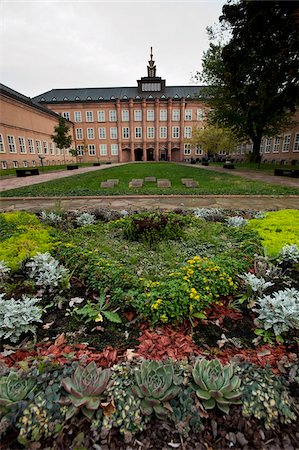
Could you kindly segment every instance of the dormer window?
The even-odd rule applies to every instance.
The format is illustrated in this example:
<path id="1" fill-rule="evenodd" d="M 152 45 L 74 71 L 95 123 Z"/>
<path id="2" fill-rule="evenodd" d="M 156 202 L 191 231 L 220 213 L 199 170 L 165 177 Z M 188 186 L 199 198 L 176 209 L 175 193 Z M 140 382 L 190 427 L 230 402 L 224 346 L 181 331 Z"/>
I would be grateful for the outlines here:
<path id="1" fill-rule="evenodd" d="M 52 99 L 53 102 L 56 102 L 57 100 L 54 96 Z"/>
<path id="2" fill-rule="evenodd" d="M 74 99 L 77 101 L 81 100 L 80 99 L 78 96 Z"/>
<path id="3" fill-rule="evenodd" d="M 174 98 L 177 98 L 175 99 L 179 98 L 178 95 L 175 95 Z"/>
<path id="4" fill-rule="evenodd" d="M 40 101 L 43 102 L 46 100 L 43 98 L 42 97 Z"/>
<path id="5" fill-rule="evenodd" d="M 99 100 L 103 100 L 103 97 L 101 96 L 100 95 Z"/>
<path id="6" fill-rule="evenodd" d="M 158 83 L 142 83 L 142 91 L 147 92 L 157 92 L 161 91 L 161 83 L 157 82 Z"/>
<path id="7" fill-rule="evenodd" d="M 123 99 L 127 99 L 128 98 L 125 94 L 125 96 L 123 96 Z"/>
<path id="8" fill-rule="evenodd" d="M 115 97 L 113 96 L 112 95 L 110 99 L 112 100 L 115 100 Z"/>
<path id="9" fill-rule="evenodd" d="M 88 101 L 92 100 L 90 96 L 88 96 L 87 99 Z"/>
<path id="10" fill-rule="evenodd" d="M 166 98 L 164 94 L 160 97 L 163 99 L 165 99 Z"/>
<path id="11" fill-rule="evenodd" d="M 149 95 L 148 98 L 153 99 L 153 96 L 151 95 Z"/>
<path id="12" fill-rule="evenodd" d="M 138 95 L 134 98 L 138 99 L 142 98 Z"/>

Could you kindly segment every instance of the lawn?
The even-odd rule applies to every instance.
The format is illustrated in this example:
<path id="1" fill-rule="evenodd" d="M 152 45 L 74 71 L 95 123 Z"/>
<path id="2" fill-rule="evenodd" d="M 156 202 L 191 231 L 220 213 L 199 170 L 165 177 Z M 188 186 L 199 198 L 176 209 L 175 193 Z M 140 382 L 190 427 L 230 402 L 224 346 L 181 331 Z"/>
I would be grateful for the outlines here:
<path id="1" fill-rule="evenodd" d="M 193 211 L 142 211 L 138 213 L 96 210 L 92 212 L 41 212 L 35 215 L 23 212 L 0 213 L 0 338 L 0 366 L 1 370 L 0 397 L 1 440 L 3 448 L 104 448 L 111 449 L 168 448 L 191 449 L 196 441 L 200 450 L 208 448 L 269 448 L 268 443 L 282 449 L 286 440 L 295 448 L 297 439 L 299 364 L 298 358 L 299 298 L 299 212 L 294 210 L 262 213 L 214 209 L 197 209 Z"/>
<path id="2" fill-rule="evenodd" d="M 58 171 L 67 170 L 66 165 L 65 163 L 64 165 L 60 165 L 42 166 L 37 166 L 35 167 L 39 169 L 40 173 L 42 173 L 54 171 Z M 16 175 L 16 170 L 15 168 L 12 168 L 8 169 L 1 169 L 0 172 L 0 178 L 4 178 L 8 176 L 12 177 Z M 78 164 L 80 168 L 81 167 L 84 167 L 91 166 L 91 163 L 78 163 L 74 162 L 69 164 Z"/>
<path id="3" fill-rule="evenodd" d="M 259 194 L 268 194 L 272 195 L 287 194 L 299 194 L 299 189 L 273 185 L 255 181 L 245 180 L 243 178 L 225 174 L 207 171 L 198 167 L 169 163 L 134 163 L 105 169 L 86 174 L 77 175 L 67 178 L 22 188 L 6 191 L 0 195 L 7 197 L 16 196 L 77 196 L 110 195 L 134 195 L 138 194 L 153 195 L 157 194 L 172 195 L 179 194 L 183 195 L 222 194 L 246 194 L 250 195 Z M 143 179 L 150 176 L 165 179 L 171 180 L 171 188 L 158 188 L 156 183 L 150 182 L 145 182 L 142 188 L 129 188 L 129 182 L 133 179 Z M 108 179 L 119 179 L 119 184 L 112 188 L 101 188 L 100 183 Z M 184 178 L 191 178 L 198 182 L 198 188 L 188 188 L 183 185 L 181 179 Z"/>

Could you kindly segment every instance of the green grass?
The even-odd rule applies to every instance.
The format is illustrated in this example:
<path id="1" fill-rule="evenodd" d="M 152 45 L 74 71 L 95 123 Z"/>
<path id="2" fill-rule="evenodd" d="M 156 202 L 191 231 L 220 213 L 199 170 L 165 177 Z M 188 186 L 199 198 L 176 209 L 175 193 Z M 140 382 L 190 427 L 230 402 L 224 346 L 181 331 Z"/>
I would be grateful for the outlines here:
<path id="1" fill-rule="evenodd" d="M 245 162 L 241 163 L 235 162 L 235 167 L 237 170 L 244 171 L 255 171 L 259 173 L 263 173 L 263 172 L 268 175 L 271 173 L 274 173 L 274 169 L 276 168 L 291 169 L 297 169 L 299 168 L 298 164 L 297 166 L 291 165 L 285 165 L 266 163 L 261 163 L 261 164 L 250 162 Z M 223 165 L 223 161 L 222 163 L 218 162 L 212 162 L 211 161 L 210 166 L 222 167 Z"/>
<path id="2" fill-rule="evenodd" d="M 170 195 L 179 194 L 184 195 L 221 194 L 246 194 L 250 195 L 259 194 L 267 194 L 271 195 L 286 194 L 299 194 L 299 189 L 273 185 L 256 181 L 245 180 L 244 178 L 227 174 L 204 170 L 197 166 L 188 166 L 172 163 L 134 163 L 115 167 L 111 167 L 89 173 L 77 175 L 36 185 L 5 191 L 1 195 L 6 197 L 17 196 L 85 196 L 118 195 L 134 195 L 138 194 L 153 195 L 158 194 Z M 158 178 L 165 178 L 170 180 L 172 184 L 171 188 L 158 188 L 156 183 L 146 182 L 142 188 L 129 188 L 129 182 L 134 178 L 144 178 L 147 176 L 154 176 Z M 100 187 L 101 181 L 115 178 L 119 179 L 119 185 L 113 188 L 105 189 Z M 200 183 L 198 188 L 187 188 L 181 183 L 181 178 L 192 178 Z"/>
<path id="3" fill-rule="evenodd" d="M 74 162 L 62 165 L 57 165 L 45 166 L 43 167 L 39 165 L 35 167 L 39 169 L 40 173 L 55 171 L 59 171 L 66 170 L 66 166 L 69 165 L 74 164 L 78 164 L 80 168 L 81 167 L 85 167 L 93 165 L 90 163 L 83 163 L 79 164 L 74 161 Z M 16 175 L 16 171 L 15 167 L 10 169 L 0 170 L 0 177 L 14 176 Z M 20 167 L 20 169 L 30 169 L 34 167 L 23 168 L 25 167 Z"/>

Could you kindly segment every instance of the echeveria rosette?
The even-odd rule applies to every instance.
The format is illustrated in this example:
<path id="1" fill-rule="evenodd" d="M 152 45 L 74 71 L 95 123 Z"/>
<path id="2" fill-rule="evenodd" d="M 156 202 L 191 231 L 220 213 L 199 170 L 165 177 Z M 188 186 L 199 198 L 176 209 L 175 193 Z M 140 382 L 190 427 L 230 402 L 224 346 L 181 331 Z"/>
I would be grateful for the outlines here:
<path id="1" fill-rule="evenodd" d="M 220 410 L 227 414 L 231 404 L 241 404 L 240 398 L 241 396 L 241 392 L 240 388 L 241 382 L 240 378 L 234 374 L 234 365 L 228 364 L 223 367 L 218 359 L 207 361 L 204 357 L 196 360 L 192 373 L 194 381 L 197 385 L 195 389 L 197 395 L 201 400 L 205 409 L 212 409 L 217 405 Z"/>
<path id="2" fill-rule="evenodd" d="M 102 369 L 97 367 L 94 361 L 85 366 L 87 367 L 78 366 L 75 371 L 72 379 L 68 377 L 62 381 L 62 385 L 69 394 L 69 398 L 74 408 L 69 411 L 67 418 L 72 417 L 80 408 L 86 417 L 92 418 L 93 414 L 99 407 L 104 398 L 103 393 L 107 389 L 110 378 L 110 369 Z"/>
<path id="3" fill-rule="evenodd" d="M 14 372 L 10 372 L 8 376 L 1 378 L 0 383 L 0 413 L 5 414 L 9 408 L 20 401 L 25 400 L 27 396 L 34 387 L 36 383 L 33 378 L 21 378 Z"/>
<path id="4" fill-rule="evenodd" d="M 164 364 L 159 361 L 144 361 L 139 370 L 135 372 L 135 376 L 137 384 L 132 389 L 133 393 L 141 399 L 141 409 L 144 415 L 151 415 L 154 411 L 158 418 L 163 419 L 172 411 L 171 407 L 167 402 L 177 396 L 180 389 L 178 379 L 174 373 L 174 369 L 172 364 Z"/>

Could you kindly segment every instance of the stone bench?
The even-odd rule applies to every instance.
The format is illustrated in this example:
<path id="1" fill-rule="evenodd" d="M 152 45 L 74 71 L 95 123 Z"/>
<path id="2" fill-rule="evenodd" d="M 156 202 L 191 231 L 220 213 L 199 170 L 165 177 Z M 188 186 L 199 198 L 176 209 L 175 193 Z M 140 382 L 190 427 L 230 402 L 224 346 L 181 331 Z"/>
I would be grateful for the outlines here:
<path id="1" fill-rule="evenodd" d="M 234 163 L 230 162 L 226 162 L 223 164 L 223 168 L 228 169 L 235 169 L 235 167 Z"/>
<path id="2" fill-rule="evenodd" d="M 299 169 L 284 169 L 278 168 L 274 170 L 274 175 L 277 176 L 284 176 L 284 175 L 296 178 L 299 178 Z"/>
<path id="3" fill-rule="evenodd" d="M 77 165 L 68 165 L 66 166 L 67 170 L 74 170 L 79 168 L 79 166 Z"/>
<path id="4" fill-rule="evenodd" d="M 33 168 L 29 169 L 25 168 L 23 169 L 16 169 L 16 176 L 18 177 L 22 177 L 34 175 L 39 175 L 39 169 L 37 168 Z"/>

